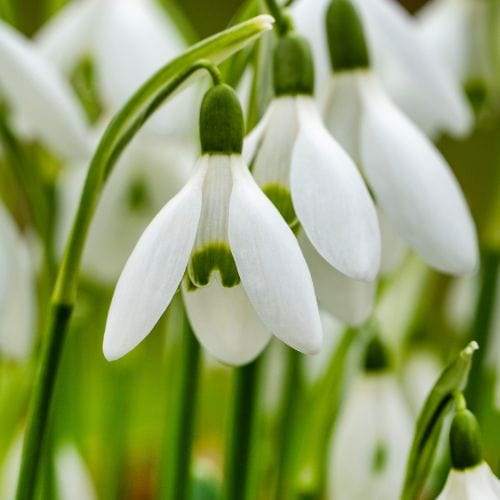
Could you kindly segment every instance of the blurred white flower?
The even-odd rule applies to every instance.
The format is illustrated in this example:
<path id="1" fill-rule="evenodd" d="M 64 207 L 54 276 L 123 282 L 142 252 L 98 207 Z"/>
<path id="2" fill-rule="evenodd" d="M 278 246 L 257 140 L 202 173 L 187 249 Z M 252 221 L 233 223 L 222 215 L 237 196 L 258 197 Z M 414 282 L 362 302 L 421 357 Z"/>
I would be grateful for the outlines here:
<path id="1" fill-rule="evenodd" d="M 34 269 L 27 242 L 20 233 L 15 223 L 4 206 L 0 202 L 0 345 L 0 354 L 5 357 L 20 360 L 27 358 L 30 354 L 33 346 L 34 333 L 36 324 L 36 285 Z"/>
<path id="2" fill-rule="evenodd" d="M 180 54 L 186 45 L 174 23 L 154 0 L 77 0 L 70 3 L 57 14 L 37 35 L 37 42 L 43 53 L 69 75 L 83 58 L 90 58 L 95 67 L 96 86 L 104 105 L 104 113 L 109 114 L 119 109 L 140 85 L 171 59 Z M 159 133 L 177 133 L 181 130 L 194 131 L 195 121 L 190 119 L 194 115 L 194 94 L 197 90 L 191 87 L 165 106 L 152 117 L 147 127 Z"/>
<path id="3" fill-rule="evenodd" d="M 184 138 L 162 137 L 141 131 L 124 152 L 105 187 L 91 225 L 82 261 L 82 270 L 89 278 L 106 285 L 114 285 L 138 238 L 154 215 L 187 181 L 195 159 L 196 149 L 192 142 Z M 61 254 L 69 233 L 88 169 L 88 161 L 66 168 L 60 175 L 57 188 L 59 204 L 57 235 L 57 246 Z"/>
<path id="4" fill-rule="evenodd" d="M 484 461 L 475 467 L 462 470 L 452 469 L 449 474 L 444 488 L 436 500 L 496 500 L 500 499 L 500 482 L 492 472 L 489 466 Z"/>
<path id="5" fill-rule="evenodd" d="M 359 158 L 363 171 L 379 205 L 387 218 L 410 247 L 414 250 L 431 266 L 443 272 L 455 274 L 465 274 L 475 271 L 478 260 L 478 254 L 475 227 L 465 200 L 453 173 L 442 156 L 429 140 L 405 117 L 389 99 L 374 74 L 368 68 L 334 74 L 331 78 L 329 93 L 325 109 L 325 120 L 331 131 L 346 147 L 349 152 L 355 147 L 355 157 Z M 342 111 L 336 104 L 340 102 L 351 103 L 352 107 L 345 105 Z"/>
<path id="6" fill-rule="evenodd" d="M 255 358 L 269 341 L 271 332 L 290 346 L 303 352 L 316 352 L 321 345 L 322 331 L 311 277 L 294 235 L 273 205 L 256 184 L 240 154 L 243 135 L 243 121 L 241 108 L 233 91 L 225 85 L 217 85 L 207 92 L 203 102 L 200 126 L 203 153 L 186 185 L 156 216 L 140 238 L 119 279 L 109 311 L 104 340 L 104 353 L 109 360 L 117 359 L 132 349 L 150 332 L 171 300 L 187 269 L 188 279 L 184 280 L 182 290 L 189 319 L 195 333 L 204 347 L 217 358 L 230 364 L 243 364 Z"/>
<path id="7" fill-rule="evenodd" d="M 330 455 L 329 478 L 329 497 L 338 500 L 398 500 L 404 476 L 407 454 L 409 450 L 413 431 L 413 423 L 402 390 L 393 374 L 386 371 L 361 373 L 349 389 L 340 413 L 333 437 Z"/>
<path id="8" fill-rule="evenodd" d="M 81 456 L 73 445 L 67 444 L 57 450 L 54 457 L 55 481 L 55 492 L 56 496 L 53 500 L 95 500 L 97 497 L 90 474 L 86 465 Z M 3 464 L 0 476 L 0 498 L 4 500 L 10 500 L 15 498 L 15 492 L 21 459 L 22 447 L 22 438 L 16 439 L 8 452 Z"/>
<path id="9" fill-rule="evenodd" d="M 392 98 L 425 132 L 431 135 L 444 131 L 459 135 L 467 134 L 472 125 L 472 113 L 460 87 L 447 71 L 432 51 L 421 41 L 415 21 L 395 0 L 353 0 L 359 10 L 366 28 L 370 48 L 373 55 L 375 68 Z M 327 80 L 331 70 L 326 33 L 325 16 L 330 0 L 301 0 L 293 6 L 292 12 L 298 31 L 310 38 L 316 63 L 319 91 Z"/>
<path id="10" fill-rule="evenodd" d="M 488 35 L 488 3 L 484 1 L 466 0 L 431 0 L 418 12 L 417 19 L 422 41 L 427 44 L 430 50 L 434 51 L 439 58 L 442 65 L 448 69 L 459 84 L 465 84 L 472 80 L 485 81 L 490 75 L 488 56 L 489 52 Z"/>
<path id="11" fill-rule="evenodd" d="M 83 112 L 71 90 L 57 70 L 40 52 L 31 41 L 0 20 L 0 95 L 13 113 L 14 125 L 21 134 L 40 140 L 57 154 L 70 159 L 85 157 L 89 154 L 90 146 L 87 127 Z"/>

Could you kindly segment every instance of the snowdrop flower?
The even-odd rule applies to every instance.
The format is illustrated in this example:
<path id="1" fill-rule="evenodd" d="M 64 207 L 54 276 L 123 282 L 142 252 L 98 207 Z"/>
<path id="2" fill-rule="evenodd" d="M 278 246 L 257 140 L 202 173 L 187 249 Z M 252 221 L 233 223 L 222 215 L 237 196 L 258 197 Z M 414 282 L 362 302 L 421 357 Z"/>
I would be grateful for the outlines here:
<path id="1" fill-rule="evenodd" d="M 323 285 L 317 289 L 320 301 L 332 306 L 331 311 L 349 322 L 357 322 L 359 313 L 348 313 L 343 305 L 349 305 L 350 289 L 356 294 L 358 287 L 371 295 L 372 285 L 359 284 L 353 281 L 373 281 L 377 274 L 380 262 L 380 237 L 376 212 L 371 197 L 354 163 L 325 128 L 313 97 L 314 68 L 308 42 L 301 37 L 289 32 L 280 39 L 274 53 L 274 85 L 275 95 L 264 117 L 246 140 L 245 155 L 251 164 L 255 179 L 292 228 L 304 230 L 304 245 L 312 244 L 314 250 L 306 253 L 314 262 L 311 267 L 335 267 L 327 271 L 328 281 L 323 299 Z"/>
<path id="2" fill-rule="evenodd" d="M 407 454 L 409 450 L 414 426 L 403 393 L 394 375 L 389 371 L 387 354 L 379 342 L 375 340 L 369 344 L 366 356 L 364 370 L 354 381 L 347 394 L 347 399 L 343 405 L 332 441 L 332 447 L 330 452 L 329 497 L 341 500 L 363 499 L 368 498 L 372 500 L 398 500 L 404 476 Z"/>
<path id="3" fill-rule="evenodd" d="M 196 148 L 189 140 L 178 137 L 159 137 L 141 130 L 130 145 L 124 152 L 105 187 L 92 222 L 82 261 L 82 269 L 86 276 L 104 285 L 115 284 L 138 238 L 151 219 L 161 208 L 167 200 L 174 196 L 187 180 L 193 165 Z M 62 252 L 70 230 L 88 169 L 88 161 L 73 165 L 62 171 L 58 180 L 57 189 L 60 209 L 58 215 L 57 239 L 59 251 Z"/>
<path id="4" fill-rule="evenodd" d="M 473 414 L 466 409 L 459 409 L 453 420 L 450 431 L 450 447 L 452 467 L 443 490 L 436 500 L 500 500 L 500 482 L 483 459 L 480 440 L 480 432 L 478 424 Z"/>
<path id="5" fill-rule="evenodd" d="M 295 237 L 272 204 L 257 186 L 240 155 L 243 141 L 243 121 L 241 107 L 234 92 L 227 85 L 217 84 L 205 94 L 200 113 L 200 134 L 202 153 L 187 184 L 158 214 L 142 235 L 119 279 L 109 311 L 104 338 L 104 354 L 110 360 L 118 358 L 134 348 L 151 330 L 169 303 L 187 271 L 182 290 L 189 319 L 199 340 L 212 355 L 229 364 L 243 364 L 255 358 L 267 344 L 271 332 L 293 348 L 309 353 L 316 352 L 321 345 L 322 331 L 311 278 Z"/>
<path id="6" fill-rule="evenodd" d="M 439 57 L 441 64 L 447 68 L 459 84 L 478 83 L 484 84 L 489 75 L 488 46 L 488 3 L 484 1 L 464 0 L 433 0 L 425 5 L 418 13 L 418 24 L 423 42 Z"/>
<path id="7" fill-rule="evenodd" d="M 57 495 L 55 500 L 93 500 L 97 498 L 93 482 L 87 466 L 82 457 L 73 445 L 67 444 L 56 450 L 54 458 L 54 473 L 55 471 L 54 492 Z M 7 500 L 15 499 L 16 482 L 19 472 L 22 449 L 22 439 L 18 438 L 14 442 L 7 454 L 0 475 L 0 498 Z"/>
<path id="8" fill-rule="evenodd" d="M 58 72 L 42 55 L 31 41 L 0 20 L 0 94 L 13 113 L 14 124 L 21 134 L 41 141 L 56 153 L 66 158 L 86 157 L 90 150 L 84 114 L 70 88 Z"/>
<path id="9" fill-rule="evenodd" d="M 328 36 L 333 70 L 325 108 L 325 120 L 330 130 L 359 162 L 377 202 L 390 223 L 409 246 L 421 256 L 429 265 L 440 271 L 453 274 L 466 274 L 474 271 L 477 265 L 478 255 L 475 227 L 462 192 L 451 170 L 442 156 L 433 145 L 398 109 L 388 97 L 370 66 L 370 59 L 363 32 L 363 28 L 355 8 L 349 0 L 333 0 L 327 13 Z"/>
<path id="10" fill-rule="evenodd" d="M 20 360 L 27 358 L 30 354 L 32 348 L 36 319 L 35 279 L 27 243 L 21 235 L 16 225 L 3 205 L 0 202 L 0 244 L 1 248 L 0 255 L 0 354 L 9 358 Z"/>
<path id="11" fill-rule="evenodd" d="M 106 112 L 112 113 L 121 107 L 124 103 L 142 83 L 169 60 L 178 55 L 186 46 L 175 26 L 162 9 L 154 0 L 75 0 L 60 11 L 37 35 L 37 42 L 43 53 L 67 74 L 71 74 L 82 60 L 89 59 L 95 69 L 96 86 Z M 148 129 L 161 133 L 177 132 L 181 128 L 191 127 L 191 122 L 184 123 L 183 119 L 194 114 L 186 112 L 193 104 L 193 87 L 169 103 L 151 119 Z"/>
<path id="12" fill-rule="evenodd" d="M 431 135 L 444 131 L 457 135 L 466 135 L 473 124 L 471 110 L 457 82 L 452 78 L 432 51 L 422 42 L 415 22 L 402 6 L 392 0 L 353 0 L 361 15 L 366 28 L 369 44 L 373 51 L 374 66 L 391 96 L 402 109 L 425 131 Z M 330 72 L 327 38 L 323 28 L 329 0 L 304 0 L 296 3 L 292 11 L 298 30 L 308 36 L 312 44 L 317 64 L 319 85 L 322 86 L 327 79 Z"/>

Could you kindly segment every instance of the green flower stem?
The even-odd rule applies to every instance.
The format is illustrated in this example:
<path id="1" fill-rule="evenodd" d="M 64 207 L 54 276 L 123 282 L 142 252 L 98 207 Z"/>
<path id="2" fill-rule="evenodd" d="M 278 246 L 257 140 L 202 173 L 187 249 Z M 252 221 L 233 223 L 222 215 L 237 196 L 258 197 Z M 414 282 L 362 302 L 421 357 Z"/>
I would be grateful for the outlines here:
<path id="1" fill-rule="evenodd" d="M 470 340 L 476 340 L 481 347 L 475 357 L 475 362 L 471 368 L 466 396 L 469 408 L 480 417 L 481 413 L 480 408 L 481 402 L 481 398 L 484 393 L 481 389 L 484 387 L 484 367 L 486 355 L 489 351 L 489 337 L 492 332 L 492 323 L 495 312 L 495 299 L 498 292 L 497 287 L 498 280 L 497 278 L 500 267 L 500 252 L 496 251 L 484 253 L 481 274 L 481 285 Z"/>
<path id="2" fill-rule="evenodd" d="M 28 416 L 17 494 L 16 499 L 21 500 L 32 500 L 35 495 L 37 473 L 41 458 L 53 392 L 62 351 L 66 335 L 65 335 L 72 310 L 72 305 L 58 304 L 52 304 L 46 334 L 44 339 L 40 362 L 33 390 L 33 397 Z"/>
<path id="3" fill-rule="evenodd" d="M 255 423 L 259 376 L 260 359 L 258 359 L 249 364 L 235 369 L 235 386 L 229 440 L 226 457 L 223 496 L 223 500 L 250 500 L 248 494 L 250 474 L 251 448 Z"/>
<path id="4" fill-rule="evenodd" d="M 293 446 L 294 425 L 296 420 L 297 410 L 297 402 L 299 401 L 302 387 L 301 358 L 301 354 L 297 351 L 287 347 L 286 358 L 286 368 L 279 414 L 279 431 L 277 447 L 278 451 L 278 464 L 276 484 L 275 497 L 278 500 L 287 498 L 286 484 L 289 483 L 289 474 L 290 470 L 291 454 Z"/>
<path id="5" fill-rule="evenodd" d="M 287 15 L 285 13 L 282 6 L 278 5 L 277 0 L 265 0 L 267 7 L 269 11 L 276 21 L 276 28 L 280 36 L 284 35 L 293 29 L 292 19 Z"/>
<path id="6" fill-rule="evenodd" d="M 218 73 L 211 61 L 219 62 L 257 38 L 272 25 L 269 18 L 260 16 L 211 37 L 197 44 L 162 68 L 140 87 L 112 120 L 101 139 L 90 165 L 78 208 L 59 271 L 52 297 L 51 314 L 41 355 L 40 364 L 28 417 L 16 500 L 33 500 L 41 453 L 55 382 L 72 309 L 75 302 L 80 264 L 84 246 L 94 212 L 105 182 L 121 152 L 146 120 L 194 71 L 207 68 L 216 81 Z"/>
<path id="7" fill-rule="evenodd" d="M 175 397 L 171 412 L 166 454 L 164 491 L 161 500 L 176 500 L 190 498 L 190 485 L 191 453 L 194 431 L 200 367 L 200 346 L 192 330 L 187 317 L 184 312 L 184 326 L 181 341 L 181 349 L 179 361 L 180 372 L 175 391 Z"/>

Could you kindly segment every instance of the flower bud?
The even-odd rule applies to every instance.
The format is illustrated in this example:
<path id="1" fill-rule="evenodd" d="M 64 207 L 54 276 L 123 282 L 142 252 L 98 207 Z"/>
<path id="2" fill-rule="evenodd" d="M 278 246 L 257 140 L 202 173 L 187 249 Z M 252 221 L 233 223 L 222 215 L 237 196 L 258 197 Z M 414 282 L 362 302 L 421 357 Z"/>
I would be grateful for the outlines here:
<path id="1" fill-rule="evenodd" d="M 200 138 L 202 153 L 236 154 L 240 154 L 242 151 L 244 131 L 244 122 L 242 109 L 238 97 L 232 88 L 225 84 L 217 84 L 209 89 L 206 93 L 201 104 L 200 115 Z"/>
<path id="2" fill-rule="evenodd" d="M 306 95 L 312 95 L 314 88 L 314 68 L 310 46 L 306 39 L 294 33 L 290 33 L 280 38 L 274 51 L 273 66 L 274 90 L 276 96 L 305 94 Z"/>
<path id="3" fill-rule="evenodd" d="M 364 370 L 367 372 L 381 372 L 387 370 L 390 366 L 390 356 L 387 349 L 378 337 L 373 337 L 373 339 L 369 342 L 365 352 L 364 363 Z"/>
<path id="4" fill-rule="evenodd" d="M 353 5 L 350 0 L 332 0 L 326 14 L 326 22 L 327 36 L 332 69 L 337 72 L 366 68 L 370 67 L 369 54 L 364 32 L 362 22 L 356 9 Z"/>
<path id="5" fill-rule="evenodd" d="M 454 469 L 461 470 L 471 468 L 482 463 L 482 453 L 480 429 L 475 416 L 468 409 L 459 409 L 456 413 L 452 422 L 450 433 L 450 449 L 452 465 Z"/>

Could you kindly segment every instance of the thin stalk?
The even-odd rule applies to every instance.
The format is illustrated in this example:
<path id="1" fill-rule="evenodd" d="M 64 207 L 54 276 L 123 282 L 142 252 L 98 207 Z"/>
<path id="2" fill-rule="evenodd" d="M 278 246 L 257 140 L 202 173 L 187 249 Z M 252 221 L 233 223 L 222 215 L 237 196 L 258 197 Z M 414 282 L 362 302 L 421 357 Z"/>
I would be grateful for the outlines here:
<path id="1" fill-rule="evenodd" d="M 39 366 L 33 389 L 33 398 L 28 415 L 19 481 L 17 491 L 17 500 L 33 500 L 35 493 L 37 474 L 43 448 L 51 404 L 53 396 L 53 390 L 57 375 L 61 355 L 65 339 L 65 333 L 70 318 L 73 306 L 62 304 L 52 304 L 50 315 Z"/>
<path id="2" fill-rule="evenodd" d="M 196 408 L 199 383 L 200 359 L 200 347 L 184 312 L 184 326 L 182 334 L 180 350 L 180 370 L 175 395 L 174 403 L 171 408 L 171 419 L 168 437 L 168 447 L 166 451 L 167 459 L 165 465 L 165 487 L 162 500 L 181 500 L 190 498 L 190 478 L 193 436 L 194 435 Z"/>
<path id="3" fill-rule="evenodd" d="M 292 439 L 297 407 L 296 404 L 300 397 L 302 387 L 301 384 L 301 354 L 297 351 L 287 347 L 286 358 L 286 371 L 283 386 L 279 415 L 280 420 L 278 442 L 278 464 L 275 495 L 276 500 L 284 499 L 288 498 L 287 493 L 286 483 L 292 459 L 291 454 L 293 450 L 293 439 Z"/>
<path id="4" fill-rule="evenodd" d="M 276 0 L 265 0 L 268 9 L 271 14 L 275 19 L 276 23 L 276 28 L 280 36 L 282 36 L 286 34 L 293 29 L 293 24 L 291 19 L 284 11 L 283 6 L 279 5 Z"/>
<path id="5" fill-rule="evenodd" d="M 248 491 L 250 484 L 251 445 L 255 423 L 260 360 L 258 359 L 251 363 L 235 369 L 235 383 L 229 440 L 226 457 L 223 497 L 224 500 L 248 500 Z"/>
<path id="6" fill-rule="evenodd" d="M 492 324 L 494 313 L 495 299 L 498 292 L 497 287 L 498 282 L 497 278 L 500 267 L 500 252 L 494 251 L 492 252 L 486 252 L 483 257 L 481 276 L 481 284 L 470 340 L 474 340 L 479 344 L 480 348 L 475 355 L 475 359 L 472 365 L 469 377 L 469 381 L 466 392 L 466 398 L 469 408 L 480 418 L 481 413 L 480 409 L 484 376 L 484 367 L 486 356 L 489 351 L 489 338 L 492 328 Z"/>

